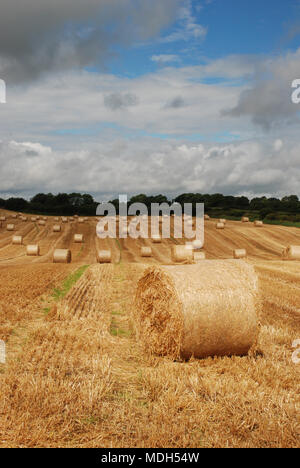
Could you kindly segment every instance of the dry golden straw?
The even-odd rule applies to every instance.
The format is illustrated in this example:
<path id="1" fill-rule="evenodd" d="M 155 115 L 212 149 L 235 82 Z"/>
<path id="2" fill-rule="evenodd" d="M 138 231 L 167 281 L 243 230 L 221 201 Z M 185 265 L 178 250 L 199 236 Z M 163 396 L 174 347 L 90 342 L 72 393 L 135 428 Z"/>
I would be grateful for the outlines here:
<path id="1" fill-rule="evenodd" d="M 184 262 L 192 262 L 193 260 L 193 249 L 191 245 L 173 245 L 171 251 L 172 261 L 177 263 Z"/>
<path id="2" fill-rule="evenodd" d="M 247 257 L 247 251 L 244 249 L 235 249 L 233 252 L 233 257 L 236 259 L 242 259 Z"/>
<path id="3" fill-rule="evenodd" d="M 289 260 L 300 260 L 300 245 L 290 245 L 292 246 L 288 246 L 283 252 L 283 258 Z"/>
<path id="4" fill-rule="evenodd" d="M 152 251 L 151 247 L 141 247 L 141 257 L 151 257 L 152 255 Z"/>
<path id="5" fill-rule="evenodd" d="M 54 251 L 53 258 L 53 263 L 71 263 L 72 255 L 71 256 L 71 251 L 68 249 L 57 249 Z"/>
<path id="6" fill-rule="evenodd" d="M 197 263 L 198 262 L 206 259 L 206 255 L 205 252 L 194 252 L 193 260 Z"/>
<path id="7" fill-rule="evenodd" d="M 97 253 L 97 261 L 100 263 L 111 263 L 112 259 L 112 255 L 111 250 L 99 250 Z"/>
<path id="8" fill-rule="evenodd" d="M 27 256 L 39 256 L 40 250 L 39 246 L 37 245 L 28 245 L 26 249 Z"/>
<path id="9" fill-rule="evenodd" d="M 258 332 L 257 312 L 259 307 L 258 294 L 258 281 L 253 267 L 244 262 L 237 262 L 233 260 L 213 261 L 205 260 L 196 265 L 152 267 L 146 270 L 138 283 L 134 309 L 134 320 L 137 336 L 147 350 L 154 354 L 187 359 L 191 357 L 202 358 L 214 356 L 246 355 L 256 341 Z"/>
<path id="10" fill-rule="evenodd" d="M 23 243 L 23 237 L 21 236 L 13 236 L 12 239 L 12 244 L 15 245 L 22 245 Z"/>

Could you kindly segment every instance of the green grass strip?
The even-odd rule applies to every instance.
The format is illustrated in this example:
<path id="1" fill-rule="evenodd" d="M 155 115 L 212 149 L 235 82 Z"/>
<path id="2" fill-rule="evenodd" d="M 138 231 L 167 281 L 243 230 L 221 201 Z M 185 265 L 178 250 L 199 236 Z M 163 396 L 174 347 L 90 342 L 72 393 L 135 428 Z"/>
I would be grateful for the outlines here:
<path id="1" fill-rule="evenodd" d="M 63 299 L 70 290 L 81 277 L 85 272 L 89 266 L 90 265 L 84 265 L 77 270 L 73 273 L 70 274 L 65 280 L 61 286 L 61 287 L 54 289 L 52 296 L 55 301 L 57 301 Z"/>

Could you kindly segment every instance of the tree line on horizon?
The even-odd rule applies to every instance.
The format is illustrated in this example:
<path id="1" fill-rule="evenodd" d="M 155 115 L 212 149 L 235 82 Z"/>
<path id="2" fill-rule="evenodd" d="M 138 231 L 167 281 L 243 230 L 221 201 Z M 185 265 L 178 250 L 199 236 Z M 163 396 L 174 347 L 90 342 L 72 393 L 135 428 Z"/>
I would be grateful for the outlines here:
<path id="1" fill-rule="evenodd" d="M 164 195 L 149 196 L 144 194 L 135 195 L 130 198 L 128 206 L 134 203 L 142 203 L 146 205 L 149 211 L 152 203 L 166 203 L 170 205 L 175 202 L 180 203 L 183 208 L 184 203 L 192 203 L 194 211 L 197 203 L 204 203 L 206 213 L 217 216 L 222 213 L 231 217 L 237 217 L 247 214 L 252 214 L 262 219 L 279 220 L 279 219 L 300 222 L 300 202 L 297 195 L 286 196 L 280 199 L 274 197 L 268 198 L 264 196 L 251 199 L 244 196 L 229 196 L 218 193 L 214 194 L 184 193 L 171 200 Z M 12 197 L 5 200 L 0 197 L 0 207 L 13 211 L 54 215 L 79 215 L 94 216 L 99 203 L 90 194 L 72 193 L 47 194 L 39 193 L 28 200 L 18 197 Z M 117 214 L 119 209 L 119 200 L 115 199 L 110 201 L 115 206 Z"/>

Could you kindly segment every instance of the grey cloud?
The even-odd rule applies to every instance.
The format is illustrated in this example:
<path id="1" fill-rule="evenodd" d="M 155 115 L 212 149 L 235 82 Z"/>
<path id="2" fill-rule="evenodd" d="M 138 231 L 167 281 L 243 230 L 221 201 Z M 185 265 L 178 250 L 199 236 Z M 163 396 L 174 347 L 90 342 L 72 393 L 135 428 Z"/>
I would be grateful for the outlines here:
<path id="1" fill-rule="evenodd" d="M 104 103 L 106 107 L 112 110 L 114 110 L 125 109 L 129 107 L 135 106 L 137 105 L 139 101 L 138 97 L 134 94 L 130 93 L 120 94 L 122 93 L 114 93 L 104 96 Z"/>
<path id="2" fill-rule="evenodd" d="M 181 108 L 186 106 L 186 104 L 183 98 L 184 97 L 178 96 L 176 97 L 166 104 L 165 108 L 172 108 L 176 109 Z"/>
<path id="3" fill-rule="evenodd" d="M 129 44 L 134 40 L 145 40 L 157 35 L 162 29 L 174 21 L 178 7 L 183 0 L 153 0 L 148 2 L 143 0 L 11 0 L 1 0 L 0 13 L 0 76 L 12 84 L 35 78 L 45 71 L 67 69 L 84 66 L 95 63 L 103 65 L 105 59 L 112 53 L 112 45 Z"/>
<path id="4" fill-rule="evenodd" d="M 234 117 L 249 116 L 253 123 L 261 127 L 266 131 L 280 126 L 299 122 L 297 114 L 299 111 L 299 106 L 293 104 L 291 99 L 292 91 L 291 85 L 294 79 L 299 78 L 299 71 L 300 49 L 297 52 L 288 54 L 277 58 L 266 60 L 266 62 L 258 62 L 256 68 L 256 75 L 252 87 L 242 92 L 235 108 L 223 110 L 222 115 Z"/>

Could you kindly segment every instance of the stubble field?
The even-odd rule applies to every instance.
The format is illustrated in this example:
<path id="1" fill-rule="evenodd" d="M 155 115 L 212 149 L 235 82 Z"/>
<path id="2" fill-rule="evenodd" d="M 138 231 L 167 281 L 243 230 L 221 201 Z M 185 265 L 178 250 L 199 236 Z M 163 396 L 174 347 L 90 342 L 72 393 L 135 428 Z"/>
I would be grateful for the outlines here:
<path id="1" fill-rule="evenodd" d="M 165 240 L 160 244 L 151 244 L 151 240 L 118 239 L 100 240 L 95 236 L 96 220 L 92 219 L 81 225 L 76 222 L 63 225 L 61 234 L 51 232 L 55 221 L 49 218 L 45 227 L 17 220 L 15 233 L 23 236 L 24 244 L 39 243 L 41 250 L 40 257 L 26 257 L 24 246 L 11 246 L 11 233 L 6 231 L 3 222 L 0 231 L 0 339 L 5 341 L 7 353 L 6 364 L 0 364 L 0 447 L 295 447 L 300 447 L 300 366 L 292 361 L 292 342 L 300 337 L 300 261 L 281 261 L 281 250 L 289 244 L 300 244 L 299 229 L 268 225 L 256 230 L 251 224 L 228 222 L 225 231 L 216 231 L 214 220 L 207 221 L 205 227 L 205 249 L 208 260 L 232 258 L 232 250 L 240 247 L 248 249 L 248 262 L 254 265 L 259 278 L 262 305 L 259 340 L 249 356 L 217 358 L 174 362 L 164 357 L 150 356 L 136 340 L 132 320 L 132 307 L 137 281 L 148 264 L 172 264 L 170 249 L 175 240 Z M 71 248 L 73 261 L 68 265 L 51 264 L 54 248 Z M 100 266 L 96 260 L 97 248 L 108 248 L 112 250 L 113 264 Z M 140 257 L 140 247 L 152 245 L 154 258 L 145 259 Z M 72 237 L 78 232 L 84 234 L 85 244 L 75 244 Z"/>

